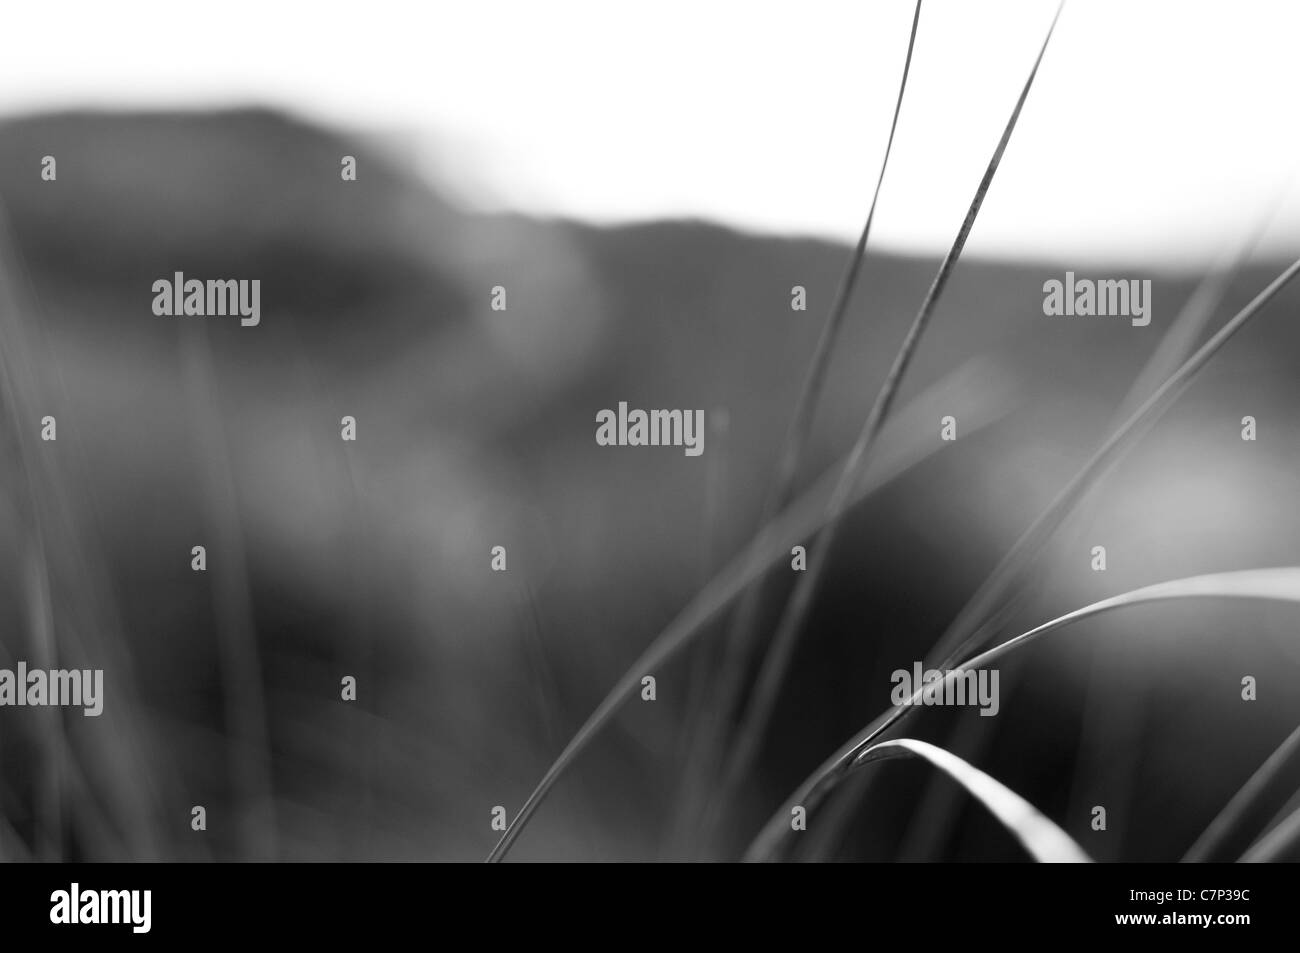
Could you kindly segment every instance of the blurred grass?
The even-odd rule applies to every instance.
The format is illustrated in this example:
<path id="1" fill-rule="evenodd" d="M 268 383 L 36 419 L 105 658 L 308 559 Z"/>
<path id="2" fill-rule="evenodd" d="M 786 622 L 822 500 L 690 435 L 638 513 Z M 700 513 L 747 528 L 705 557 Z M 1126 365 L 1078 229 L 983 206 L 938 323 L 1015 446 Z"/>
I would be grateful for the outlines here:
<path id="1" fill-rule="evenodd" d="M 34 117 L 8 122 L 0 139 L 0 196 L 11 212 L 13 242 L 0 323 L 5 388 L 0 664 L 27 652 L 30 598 L 48 599 L 51 641 L 62 664 L 106 668 L 109 705 L 100 720 L 33 711 L 0 713 L 0 852 L 22 860 L 51 832 L 39 771 L 58 768 L 61 855 L 79 859 L 479 859 L 493 847 L 489 807 L 517 809 L 609 685 L 663 632 L 693 645 L 738 591 L 783 435 L 817 342 L 789 316 L 789 286 L 804 283 L 813 301 L 833 297 L 848 249 L 816 240 L 756 238 L 693 222 L 605 228 L 468 214 L 443 200 L 391 156 L 290 118 L 260 112 Z M 1045 262 L 993 263 L 974 255 L 953 276 L 942 307 L 955 317 L 916 354 L 810 616 L 752 775 L 709 838 L 724 857 L 829 750 L 883 707 L 888 671 L 931 645 L 1020 532 L 1081 466 L 1111 416 L 1200 275 L 1157 274 L 1153 334 L 1102 324 L 1044 322 L 1037 308 Z M 1167 574 L 1296 562 L 1300 526 L 1285 506 L 1296 466 L 1291 322 L 1252 320 L 1252 332 L 1221 350 L 1161 429 L 1147 431 L 1090 505 L 1087 530 L 1110 545 L 1109 575 L 1079 574 L 1060 540 L 1038 551 L 1053 577 L 1033 602 L 1075 604 Z M 1110 673 L 1129 670 L 1147 709 L 1124 857 L 1180 854 L 1300 716 L 1286 693 L 1268 692 L 1254 708 L 1207 695 L 1192 727 L 1213 756 L 1178 758 L 1187 705 L 1146 672 L 1173 643 L 1190 679 L 1219 673 L 1162 627 L 1181 624 L 1253 668 L 1287 659 L 1289 617 L 1182 618 L 1167 602 L 1148 646 L 1106 640 L 1096 704 L 1127 690 Z M 663 851 L 681 766 L 674 755 L 693 729 L 683 671 L 657 655 L 660 700 L 612 715 L 515 850 L 520 859 L 635 859 Z M 784 560 L 822 520 L 833 483 L 935 263 L 880 252 L 860 264 L 873 307 L 850 303 L 805 448 L 806 470 L 788 518 L 759 536 L 765 565 Z M 1025 661 L 1053 676 L 1025 679 L 1023 700 L 996 720 L 985 760 L 944 745 L 1061 819 L 1083 701 L 1074 649 L 1065 639 Z M 621 398 L 637 405 L 727 407 L 726 465 L 709 473 L 682 458 L 592 447 L 591 415 Z M 262 278 L 266 316 L 259 329 L 184 325 L 149 314 L 149 280 L 175 270 Z M 910 775 L 873 792 L 869 814 L 840 794 L 847 817 L 836 857 L 886 856 L 917 800 Z M 187 554 L 217 523 L 244 553 L 233 598 L 218 605 Z M 1015 845 L 966 814 L 943 858 L 1011 857 Z M 264 751 L 239 743 L 226 689 L 263 699 Z M 30 188 L 30 153 L 44 142 L 61 155 L 58 189 Z M 1254 260 L 1223 288 L 1233 309 L 1265 283 L 1272 263 Z M 218 614 L 242 603 L 245 666 L 220 667 L 232 633 Z M 49 589 L 30 588 L 25 544 L 39 519 Z M 206 330 L 210 374 L 205 385 L 185 358 L 189 331 Z M 349 192 L 337 181 L 337 153 L 361 153 L 363 176 Z M 259 796 L 230 769 L 250 756 L 267 765 Z M 699 603 L 701 557 L 733 572 Z M 487 314 L 485 288 L 509 284 L 511 311 Z M 513 577 L 487 571 L 487 549 L 506 543 Z M 1242 413 L 1260 417 L 1261 441 L 1243 445 L 1236 431 Z M 37 421 L 47 411 L 59 417 L 59 442 L 39 443 Z M 357 445 L 336 444 L 342 413 L 360 420 Z M 339 701 L 339 677 L 361 673 L 358 702 Z M 189 831 L 189 806 L 209 806 L 209 832 Z M 957 414 L 960 440 L 941 444 L 938 419 Z M 250 803 L 267 807 L 266 828 L 240 826 Z M 1237 625 L 1267 638 L 1230 640 L 1212 626 Z M 224 445 L 196 434 L 195 403 Z M 1287 288 L 1269 310 L 1281 318 L 1297 301 Z M 917 716 L 915 735 L 943 725 L 938 713 Z M 773 573 L 773 596 L 785 595 L 794 574 Z M 1112 782 L 1097 773 L 1080 797 Z"/>

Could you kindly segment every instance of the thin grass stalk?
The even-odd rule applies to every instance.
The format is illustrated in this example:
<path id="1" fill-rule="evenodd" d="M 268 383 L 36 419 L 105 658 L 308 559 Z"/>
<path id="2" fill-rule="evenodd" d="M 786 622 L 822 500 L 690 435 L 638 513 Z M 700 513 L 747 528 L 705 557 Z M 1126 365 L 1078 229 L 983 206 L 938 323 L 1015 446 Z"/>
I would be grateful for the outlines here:
<path id="1" fill-rule="evenodd" d="M 922 0 L 916 0 L 900 82 L 882 161 L 862 231 L 840 280 L 813 353 L 777 463 L 776 473 L 760 515 L 759 526 L 766 526 L 790 501 L 806 452 L 819 399 L 824 388 L 830 361 L 862 268 L 899 121 L 917 37 Z M 708 767 L 719 762 L 729 721 L 735 711 L 759 636 L 759 622 L 765 578 L 760 575 L 743 597 L 733 614 L 718 669 L 719 681 L 713 691 L 713 706 L 702 714 L 687 760 L 682 813 L 687 818 L 696 816 L 703 805 L 700 792 L 711 774 Z"/>
<path id="2" fill-rule="evenodd" d="M 759 749 L 804 622 L 812 606 L 855 486 L 861 479 L 880 429 L 896 397 L 899 386 L 973 228 L 1041 65 L 1065 2 L 1061 0 L 1018 98 L 977 189 L 957 235 L 909 329 L 853 447 L 828 507 L 826 525 L 808 548 L 814 555 L 787 603 L 756 680 L 756 684 L 724 772 L 724 781 L 716 799 L 722 802 L 746 774 Z"/>
<path id="3" fill-rule="evenodd" d="M 1267 833 L 1242 855 L 1239 862 L 1246 863 L 1270 863 L 1286 860 L 1300 843 L 1300 808 L 1296 808 L 1270 828 Z"/>
<path id="4" fill-rule="evenodd" d="M 1211 861 L 1230 839 L 1241 830 L 1253 808 L 1257 808 L 1261 800 L 1268 791 L 1276 786 L 1280 776 L 1286 767 L 1292 764 L 1300 750 L 1300 726 L 1297 726 L 1269 756 L 1225 805 L 1183 856 L 1182 863 L 1197 863 Z"/>
<path id="5" fill-rule="evenodd" d="M 618 681 L 550 766 L 487 858 L 490 863 L 502 859 L 556 781 L 591 740 L 639 690 L 642 675 L 671 661 L 702 632 L 753 580 L 760 570 L 789 555 L 789 548 L 818 530 L 826 517 L 826 502 L 841 464 L 830 467 L 800 498 L 764 529 L 703 588 L 654 639 Z M 914 400 L 900 420 L 915 408 L 920 416 L 939 404 L 950 406 L 955 394 L 960 394 L 972 420 L 968 426 L 978 431 L 1000 417 L 1013 402 L 1014 384 L 1009 369 L 976 360 Z M 900 425 L 883 436 L 882 448 L 855 498 L 864 499 L 937 450 L 935 443 L 915 440 L 914 427 Z"/>

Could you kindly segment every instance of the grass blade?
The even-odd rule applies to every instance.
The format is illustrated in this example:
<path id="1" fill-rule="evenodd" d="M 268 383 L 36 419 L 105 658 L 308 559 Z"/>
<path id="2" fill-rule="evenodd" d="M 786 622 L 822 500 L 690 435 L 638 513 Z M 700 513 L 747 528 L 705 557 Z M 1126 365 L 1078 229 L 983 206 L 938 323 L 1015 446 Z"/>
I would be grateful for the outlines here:
<path id="1" fill-rule="evenodd" d="M 1210 314 L 1224 298 L 1231 282 L 1270 225 L 1281 202 L 1281 196 L 1248 239 L 1236 251 L 1221 258 L 1199 284 L 1120 405 L 1121 419 L 1116 421 L 1111 437 L 1102 445 L 1012 547 L 943 634 L 931 655 L 949 660 L 980 641 L 976 636 L 979 629 L 1007 608 L 1006 603 L 1015 597 L 1012 592 L 1034 563 L 1041 548 L 1108 469 L 1107 458 L 1145 418 L 1158 416 L 1227 340 L 1256 315 L 1272 296 L 1294 276 L 1294 265 L 1232 319 L 1200 349 L 1175 370 L 1169 366 L 1196 341 Z M 1158 389 L 1156 381 L 1165 381 Z"/>
<path id="2" fill-rule="evenodd" d="M 951 752 L 926 742 L 913 739 L 897 739 L 875 743 L 856 756 L 848 772 L 877 761 L 901 757 L 915 757 L 923 759 L 946 774 L 978 801 L 1016 838 L 1033 858 L 1040 862 L 1090 862 L 1090 858 L 1069 835 L 1026 800 L 998 781 Z M 847 772 L 838 779 L 837 783 L 847 777 Z"/>
<path id="3" fill-rule="evenodd" d="M 981 640 L 981 630 L 989 627 L 979 621 L 992 618 L 1007 586 L 1023 569 L 1067 514 L 1085 494 L 1117 461 L 1121 452 L 1171 405 L 1211 358 L 1270 302 L 1300 271 L 1298 258 L 1203 345 L 1100 446 L 1066 486 L 1026 531 L 1003 559 L 936 647 L 934 654 L 948 660 Z M 961 634 L 968 631 L 972 634 L 962 639 Z"/>
<path id="4" fill-rule="evenodd" d="M 800 392 L 783 447 L 779 453 L 776 475 L 759 519 L 759 526 L 766 526 L 790 501 L 806 449 L 818 401 L 822 392 L 834 346 L 859 277 L 897 129 L 917 37 L 922 0 L 917 0 L 894 110 L 880 169 L 863 228 L 839 283 Z M 686 788 L 684 813 L 691 818 L 698 812 L 709 765 L 716 762 L 723 746 L 727 722 L 735 711 L 759 636 L 758 627 L 762 576 L 750 587 L 733 614 L 718 672 L 720 680 L 714 690 L 714 712 L 704 714 L 685 769 Z"/>
<path id="5" fill-rule="evenodd" d="M 808 548 L 817 554 L 799 580 L 785 608 L 765 658 L 727 766 L 719 798 L 723 800 L 746 773 L 761 744 L 800 631 L 816 595 L 835 540 L 839 520 L 846 510 L 854 487 L 860 481 L 881 426 L 896 397 L 898 388 L 953 270 L 962 253 L 1029 94 L 1064 5 L 1064 0 L 1059 4 L 1023 88 L 984 173 L 953 244 L 945 258 L 902 343 L 854 445 L 828 507 L 827 524 Z"/>
<path id="6" fill-rule="evenodd" d="M 1222 302 L 1229 287 L 1273 221 L 1280 203 L 1281 194 L 1273 199 L 1250 234 L 1224 251 L 1208 270 L 1179 311 L 1122 400 L 1106 432 L 1115 430 L 1190 356 L 1198 339 Z M 905 860 L 930 856 L 951 829 L 956 798 L 950 788 L 934 781 L 923 796 L 899 853 Z M 1002 562 L 1004 576 L 995 572 L 982 583 L 975 598 L 986 588 L 1003 594 L 997 616 L 1005 617 L 1025 604 L 1029 590 L 1041 576 L 1039 550 L 1026 551 L 1021 558 L 1006 557 Z M 950 747 L 973 755 L 971 745 L 979 747 L 988 743 L 990 738 L 964 723 Z M 953 636 L 953 630 L 967 624 L 964 606 L 939 641 L 940 647 Z M 1079 511 L 1077 507 L 1059 514 L 1059 522 L 1048 527 L 1053 533 Z M 1085 694 L 1085 725 L 1092 706 L 1094 673 Z M 1111 710 L 1110 723 L 1127 724 L 1133 720 Z M 1004 687 L 1011 687 L 1007 682 L 1010 672 L 1004 673 Z M 1077 771 L 1084 771 L 1082 760 Z"/>
<path id="7" fill-rule="evenodd" d="M 1247 851 L 1239 860 L 1243 863 L 1267 863 L 1285 860 L 1295 848 L 1300 838 L 1300 808 L 1297 808 L 1274 826 Z"/>
<path id="8" fill-rule="evenodd" d="M 1211 861 L 1233 834 L 1242 828 L 1253 808 L 1258 809 L 1260 801 L 1300 750 L 1300 727 L 1296 727 L 1270 755 L 1228 802 L 1184 855 L 1181 862 L 1194 863 Z"/>
<path id="9" fill-rule="evenodd" d="M 1182 578 L 1141 588 L 1102 600 L 1053 619 L 977 655 L 949 671 L 942 681 L 946 685 L 963 670 L 982 668 L 1048 633 L 1082 620 L 1114 610 L 1154 602 L 1195 598 L 1247 598 L 1300 603 L 1300 566 L 1235 571 Z M 909 705 L 895 706 L 860 732 L 819 768 L 799 787 L 783 809 L 776 811 L 746 852 L 749 859 L 766 859 L 781 848 L 789 827 L 786 821 L 793 806 L 802 805 L 810 814 L 873 740 L 919 701 L 924 685 L 913 694 Z"/>
<path id="10" fill-rule="evenodd" d="M 816 408 L 825 380 L 835 340 L 842 325 L 859 276 L 890 157 L 909 75 L 917 34 L 922 3 L 917 0 L 895 106 L 882 162 L 864 226 L 837 290 L 826 322 L 819 337 L 792 419 L 790 429 L 780 456 L 767 517 L 775 516 L 789 501 L 806 446 Z"/>
<path id="11" fill-rule="evenodd" d="M 486 860 L 500 861 L 557 779 L 627 700 L 639 692 L 641 675 L 675 657 L 752 582 L 758 573 L 789 554 L 791 545 L 802 541 L 823 525 L 828 497 L 841 464 L 831 466 L 813 486 L 756 536 L 754 540 L 699 592 L 658 635 L 618 681 L 549 768 Z M 912 419 L 934 419 L 934 408 L 960 401 L 973 417 L 971 426 L 977 431 L 997 419 L 1014 402 L 1014 376 L 1007 367 L 977 358 L 915 399 L 882 436 L 881 448 L 855 498 L 863 499 L 940 448 L 937 441 L 918 441 L 919 430 Z"/>

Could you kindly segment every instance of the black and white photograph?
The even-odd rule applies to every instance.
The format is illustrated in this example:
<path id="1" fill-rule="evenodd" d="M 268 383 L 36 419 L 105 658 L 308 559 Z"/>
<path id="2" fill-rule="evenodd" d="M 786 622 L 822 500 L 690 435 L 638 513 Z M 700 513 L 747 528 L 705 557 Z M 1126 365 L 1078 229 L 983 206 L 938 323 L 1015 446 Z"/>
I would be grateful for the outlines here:
<path id="1" fill-rule="evenodd" d="M 755 0 L 166 3 L 8 5 L 0 55 L 0 859 L 42 877 L 38 895 L 3 912 L 53 937 L 197 936 L 162 893 L 174 877 L 232 885 L 284 866 L 348 884 L 432 864 L 708 865 L 724 887 L 733 863 L 875 864 L 986 879 L 969 865 L 1094 864 L 1108 872 L 1074 914 L 1114 934 L 1240 936 L 1259 926 L 1244 866 L 1300 859 L 1300 123 L 1300 6 L 1278 0 Z M 1045 891 L 1074 874 L 1012 875 Z"/>

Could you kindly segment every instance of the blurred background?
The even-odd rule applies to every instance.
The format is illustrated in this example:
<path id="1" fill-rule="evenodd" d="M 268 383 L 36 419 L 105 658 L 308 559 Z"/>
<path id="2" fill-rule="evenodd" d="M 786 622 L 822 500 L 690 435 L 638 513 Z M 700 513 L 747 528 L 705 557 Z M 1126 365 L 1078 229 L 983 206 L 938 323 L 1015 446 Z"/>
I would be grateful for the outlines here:
<path id="1" fill-rule="evenodd" d="M 105 669 L 105 713 L 0 708 L 0 854 L 4 859 L 481 860 L 496 841 L 491 809 L 514 813 L 556 755 L 641 650 L 754 535 L 795 401 L 880 166 L 914 5 L 891 3 L 628 8 L 512 4 L 344 7 L 71 7 L 57 25 L 37 9 L 15 11 L 0 77 L 0 359 L 4 373 L 0 505 L 0 662 Z M 560 781 L 510 855 L 523 860 L 733 859 L 802 779 L 889 703 L 890 673 L 920 660 L 1016 539 L 1108 434 L 1206 271 L 1245 250 L 1204 323 L 1180 323 L 1184 358 L 1283 269 L 1300 246 L 1300 209 L 1289 179 L 1300 144 L 1285 95 L 1296 87 L 1293 6 L 1098 2 L 1067 7 L 974 233 L 906 379 L 880 451 L 908 462 L 848 516 L 752 771 L 704 818 L 691 753 L 711 706 L 724 618 L 658 678 L 655 702 L 634 700 Z M 1100 860 L 1175 860 L 1300 719 L 1294 606 L 1205 601 L 1124 611 L 1057 633 L 1003 665 L 1000 715 L 924 708 L 901 733 L 951 748 L 1035 804 Z M 1106 595 L 1190 574 L 1300 564 L 1295 288 L 1230 343 L 1052 540 L 1002 638 Z M 801 491 L 847 452 L 968 203 L 1053 14 L 1055 4 L 927 2 L 877 222 L 798 479 Z M 919 762 L 878 766 L 839 795 L 799 854 L 805 859 L 1016 860 L 1023 852 L 978 806 Z M 261 323 L 153 316 L 151 282 L 174 274 L 261 280 Z M 1065 273 L 1153 281 L 1152 322 L 1044 316 L 1042 284 Z M 595 445 L 595 412 L 618 406 L 706 409 L 705 453 Z M 793 574 L 776 572 L 758 625 L 767 632 Z M 1241 701 L 1242 676 L 1259 678 L 1258 701 Z M 58 419 L 58 441 L 38 439 L 44 415 Z M 207 547 L 208 571 L 191 571 L 192 546 Z M 508 571 L 490 571 L 490 549 L 506 547 Z M 943 416 L 956 417 L 958 441 L 939 440 Z M 1092 806 L 1107 806 L 1108 830 L 1091 830 Z M 192 806 L 206 806 L 207 831 L 190 830 Z M 340 179 L 342 156 L 357 157 L 357 181 Z M 343 415 L 356 417 L 357 441 L 339 439 Z M 794 285 L 807 288 L 808 311 L 790 309 Z M 1257 418 L 1258 440 L 1240 439 L 1244 415 Z M 1107 547 L 1107 571 L 1090 568 L 1095 545 Z M 493 287 L 508 289 L 507 311 L 491 309 Z"/>

